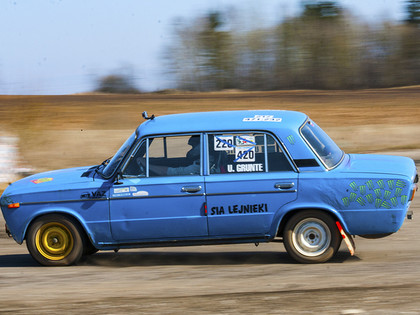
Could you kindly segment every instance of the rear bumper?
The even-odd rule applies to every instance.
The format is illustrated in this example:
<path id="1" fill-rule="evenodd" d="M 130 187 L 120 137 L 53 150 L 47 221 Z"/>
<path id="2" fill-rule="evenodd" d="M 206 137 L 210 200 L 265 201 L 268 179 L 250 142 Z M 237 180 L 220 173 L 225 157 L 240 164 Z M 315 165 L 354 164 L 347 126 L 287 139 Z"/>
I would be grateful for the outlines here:
<path id="1" fill-rule="evenodd" d="M 387 209 L 381 208 L 380 210 L 376 209 L 350 210 L 340 212 L 347 226 L 348 232 L 351 235 L 389 234 L 397 232 L 403 223 L 408 211 L 409 205 L 401 209 Z"/>

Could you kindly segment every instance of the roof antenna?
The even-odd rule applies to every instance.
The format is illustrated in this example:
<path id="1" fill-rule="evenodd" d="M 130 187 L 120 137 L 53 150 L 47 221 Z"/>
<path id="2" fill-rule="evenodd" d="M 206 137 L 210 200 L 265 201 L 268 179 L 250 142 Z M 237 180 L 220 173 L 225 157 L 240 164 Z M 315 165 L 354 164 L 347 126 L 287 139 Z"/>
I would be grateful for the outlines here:
<path id="1" fill-rule="evenodd" d="M 156 117 L 155 116 L 153 113 L 151 117 L 148 117 L 148 115 L 146 111 L 145 110 L 142 114 L 142 117 L 147 120 L 152 120 Z"/>

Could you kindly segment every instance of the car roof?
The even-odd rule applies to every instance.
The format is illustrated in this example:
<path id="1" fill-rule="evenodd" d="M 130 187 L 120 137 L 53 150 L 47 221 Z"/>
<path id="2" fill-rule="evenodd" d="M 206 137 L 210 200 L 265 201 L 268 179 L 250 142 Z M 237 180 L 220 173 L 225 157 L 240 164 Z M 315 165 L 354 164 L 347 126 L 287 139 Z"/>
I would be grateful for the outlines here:
<path id="1" fill-rule="evenodd" d="M 237 111 L 224 111 L 204 112 L 177 114 L 158 116 L 143 123 L 139 126 L 137 131 L 141 137 L 149 135 L 160 134 L 175 134 L 195 132 L 227 131 L 252 130 L 262 130 L 291 129 L 296 130 L 305 122 L 308 117 L 306 114 L 294 111 L 278 110 L 239 110 Z"/>

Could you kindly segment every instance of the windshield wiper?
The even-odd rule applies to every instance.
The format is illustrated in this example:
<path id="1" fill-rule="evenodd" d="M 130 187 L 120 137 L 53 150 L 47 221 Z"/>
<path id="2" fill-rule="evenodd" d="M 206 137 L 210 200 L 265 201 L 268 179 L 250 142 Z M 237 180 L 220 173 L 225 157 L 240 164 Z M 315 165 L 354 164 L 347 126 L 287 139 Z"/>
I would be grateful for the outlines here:
<path id="1" fill-rule="evenodd" d="M 106 159 L 100 164 L 95 168 L 98 169 L 102 166 L 107 166 L 110 161 L 111 160 L 113 156 L 110 157 Z"/>
<path id="2" fill-rule="evenodd" d="M 114 156 L 112 156 L 106 159 L 94 169 L 93 180 L 94 180 L 96 174 L 99 173 L 99 168 L 100 170 L 101 166 L 106 167 L 112 158 Z"/>

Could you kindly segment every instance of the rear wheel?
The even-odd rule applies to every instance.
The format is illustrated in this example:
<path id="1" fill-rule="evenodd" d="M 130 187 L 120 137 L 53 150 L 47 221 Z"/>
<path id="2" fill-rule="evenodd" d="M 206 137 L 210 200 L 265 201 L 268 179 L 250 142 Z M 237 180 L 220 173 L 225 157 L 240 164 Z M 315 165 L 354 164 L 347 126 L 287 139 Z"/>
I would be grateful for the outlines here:
<path id="1" fill-rule="evenodd" d="M 61 266 L 70 265 L 76 263 L 82 256 L 84 247 L 83 242 L 82 235 L 77 223 L 73 219 L 60 215 L 53 214 L 46 215 L 35 220 L 28 229 L 26 240 L 28 250 L 32 257 L 40 264 L 48 266 Z"/>
<path id="2" fill-rule="evenodd" d="M 289 255 L 297 261 L 303 263 L 319 263 L 326 262 L 335 255 L 341 243 L 341 237 L 333 219 L 326 213 L 319 211 L 310 210 L 300 212 L 291 217 L 286 224 L 283 237 L 284 245 Z"/>

